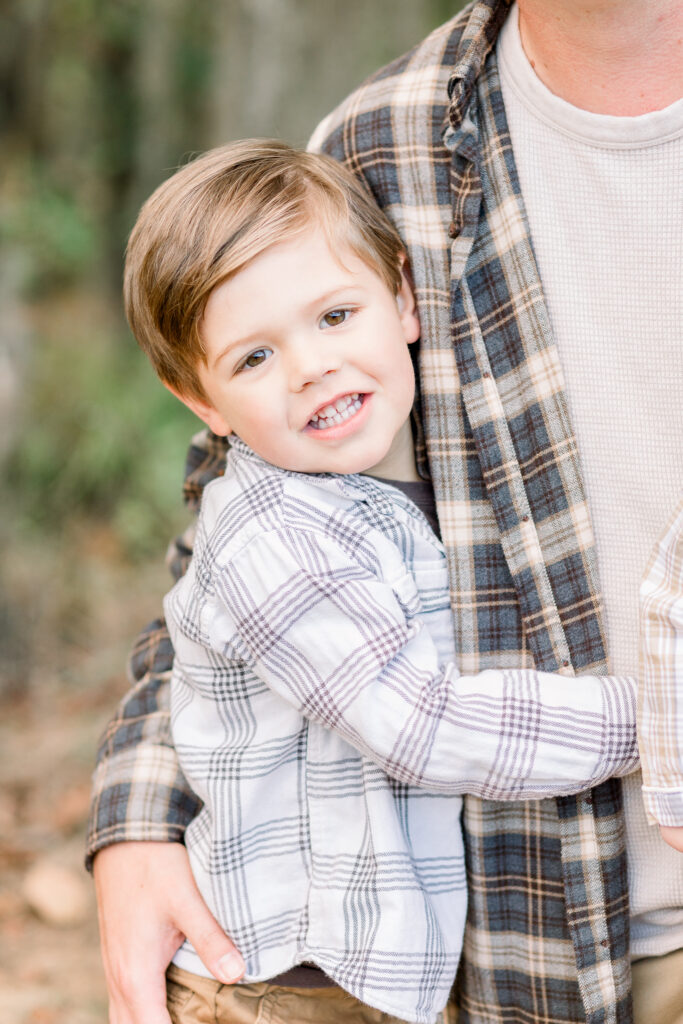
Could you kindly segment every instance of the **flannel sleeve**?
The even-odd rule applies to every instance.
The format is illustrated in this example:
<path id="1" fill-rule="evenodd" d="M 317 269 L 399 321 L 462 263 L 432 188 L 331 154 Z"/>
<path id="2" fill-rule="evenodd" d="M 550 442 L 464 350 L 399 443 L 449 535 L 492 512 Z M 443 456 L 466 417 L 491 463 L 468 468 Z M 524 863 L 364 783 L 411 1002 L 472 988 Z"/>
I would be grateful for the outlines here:
<path id="1" fill-rule="evenodd" d="M 94 776 L 86 850 L 86 866 L 90 868 L 94 856 L 99 849 L 114 843 L 137 840 L 182 841 L 184 830 L 201 806 L 181 773 L 170 733 L 169 682 L 173 658 L 173 650 L 164 621 L 160 619 L 150 624 L 140 635 L 131 653 L 130 664 L 131 687 L 107 727 L 100 742 Z"/>
<path id="2" fill-rule="evenodd" d="M 115 843 L 140 840 L 182 841 L 185 829 L 202 805 L 180 770 L 170 731 L 169 685 L 173 659 L 173 649 L 164 620 L 159 618 L 149 625 L 139 636 L 132 650 L 129 662 L 130 689 L 121 701 L 100 742 L 93 782 L 86 846 L 86 867 L 91 868 L 93 858 L 99 849 Z M 223 472 L 227 441 L 203 430 L 192 439 L 185 468 L 184 496 L 187 507 L 196 512 L 205 485 Z M 184 574 L 191 558 L 194 529 L 194 525 L 170 545 L 167 561 L 175 580 Z"/>
<path id="3" fill-rule="evenodd" d="M 245 661 L 265 684 L 312 721 L 333 730 L 398 781 L 440 792 L 465 793 L 505 800 L 533 799 L 582 791 L 614 775 L 629 774 L 637 765 L 635 722 L 635 680 L 612 677 L 574 677 L 570 687 L 556 675 L 528 670 L 485 671 L 473 676 L 460 675 L 455 665 L 440 666 L 437 650 L 411 593 L 408 576 L 389 581 L 358 562 L 333 540 L 285 528 L 261 533 L 218 570 L 210 593 L 190 576 L 166 598 L 169 616 L 190 646 L 185 649 L 204 684 L 216 668 L 215 653 Z"/>
<path id="4" fill-rule="evenodd" d="M 640 591 L 641 639 L 641 672 L 638 708 L 638 736 L 643 774 L 643 794 L 646 810 L 651 820 L 665 826 L 683 826 L 683 501 L 654 549 Z"/>

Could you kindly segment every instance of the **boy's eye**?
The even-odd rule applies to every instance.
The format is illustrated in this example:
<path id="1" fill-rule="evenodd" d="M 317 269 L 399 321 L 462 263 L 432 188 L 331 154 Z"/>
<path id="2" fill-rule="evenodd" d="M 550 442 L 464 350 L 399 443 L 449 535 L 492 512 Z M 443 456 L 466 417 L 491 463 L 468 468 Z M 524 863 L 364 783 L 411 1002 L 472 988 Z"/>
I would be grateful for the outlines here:
<path id="1" fill-rule="evenodd" d="M 263 348 L 252 352 L 238 365 L 237 370 L 249 369 L 257 367 L 267 360 L 272 353 L 271 350 Z"/>
<path id="2" fill-rule="evenodd" d="M 350 310 L 346 309 L 340 309 L 327 312 L 322 318 L 320 323 L 321 327 L 335 327 L 344 323 L 350 315 Z"/>

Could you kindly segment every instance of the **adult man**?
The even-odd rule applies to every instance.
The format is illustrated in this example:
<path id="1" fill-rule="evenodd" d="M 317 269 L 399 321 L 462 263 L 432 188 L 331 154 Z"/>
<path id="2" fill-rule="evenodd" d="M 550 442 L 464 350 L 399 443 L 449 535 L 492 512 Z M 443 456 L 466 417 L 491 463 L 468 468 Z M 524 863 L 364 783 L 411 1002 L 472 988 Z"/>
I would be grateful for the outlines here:
<path id="1" fill-rule="evenodd" d="M 674 505 L 683 477 L 680 283 L 683 5 L 677 0 L 592 0 L 580 6 L 561 0 L 519 0 L 519 15 L 502 0 L 477 0 L 465 12 L 365 85 L 318 131 L 315 141 L 359 173 L 397 225 L 409 252 L 421 318 L 422 468 L 429 461 L 451 571 L 456 642 L 463 670 L 529 664 L 550 670 L 605 671 L 608 645 L 611 670 L 633 674 L 638 578 L 661 523 Z M 520 805 L 466 800 L 470 912 L 458 1001 L 463 1022 L 629 1024 L 630 953 L 636 961 L 637 1024 L 683 1020 L 683 863 L 641 825 L 637 782 L 625 787 L 631 882 L 627 882 L 621 786 L 614 781 L 580 797 Z M 115 1024 L 164 1023 L 162 971 L 184 932 L 218 975 L 231 947 L 192 890 L 182 845 L 124 843 L 99 852 L 94 865 L 103 914 L 103 936 Z M 161 633 L 150 633 L 137 650 L 138 688 L 109 730 L 98 775 L 91 852 L 121 840 L 178 839 L 195 808 L 178 775 L 162 711 L 169 654 Z M 215 450 L 196 454 L 195 484 L 216 470 Z M 654 1001 L 665 991 L 649 974 L 661 966 L 673 989 L 668 1009 Z M 123 884 L 140 889 L 135 912 L 115 895 Z M 633 941 L 629 949 L 629 887 L 633 898 Z M 605 596 L 606 626 L 601 616 L 598 571 Z"/>

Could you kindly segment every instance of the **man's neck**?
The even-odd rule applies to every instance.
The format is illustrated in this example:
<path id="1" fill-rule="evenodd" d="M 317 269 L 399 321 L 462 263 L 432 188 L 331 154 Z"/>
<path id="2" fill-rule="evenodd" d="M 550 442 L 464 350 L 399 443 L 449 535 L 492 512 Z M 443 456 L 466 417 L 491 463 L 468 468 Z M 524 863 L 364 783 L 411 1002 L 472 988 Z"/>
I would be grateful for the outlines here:
<path id="1" fill-rule="evenodd" d="M 587 0 L 583 4 L 572 0 L 518 0 L 521 38 L 524 49 L 538 76 L 551 91 L 573 105 L 596 113 L 620 116 L 635 116 L 666 107 L 683 96 L 683 3 L 679 0 Z"/>

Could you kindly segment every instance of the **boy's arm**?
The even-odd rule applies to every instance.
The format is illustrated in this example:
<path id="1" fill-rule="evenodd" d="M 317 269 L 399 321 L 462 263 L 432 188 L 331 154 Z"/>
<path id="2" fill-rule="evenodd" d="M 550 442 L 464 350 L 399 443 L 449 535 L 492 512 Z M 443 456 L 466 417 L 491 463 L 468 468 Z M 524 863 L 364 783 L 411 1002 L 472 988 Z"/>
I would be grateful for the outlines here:
<path id="1" fill-rule="evenodd" d="M 405 783 L 449 793 L 473 793 L 486 798 L 518 800 L 579 792 L 613 776 L 628 773 L 636 768 L 635 681 L 611 677 L 565 677 L 528 670 L 485 671 L 475 676 L 460 675 L 454 664 L 441 668 L 434 642 L 402 581 L 387 583 L 374 565 L 331 536 L 284 528 L 260 534 L 214 573 L 214 586 L 219 602 L 203 605 L 192 575 L 169 595 L 167 607 L 181 632 L 196 636 L 196 623 L 201 622 L 206 645 L 230 657 L 240 657 L 272 689 L 312 720 L 335 731 L 391 776 Z M 211 672 L 213 651 L 193 645 L 189 658 Z M 192 607 L 192 622 L 183 623 L 182 607 Z"/>
<path id="2" fill-rule="evenodd" d="M 640 590 L 641 634 L 641 673 L 638 708 L 638 736 L 643 772 L 643 794 L 646 810 L 651 818 L 662 826 L 662 837 L 677 849 L 683 850 L 683 501 L 664 532 L 653 553 Z"/>

